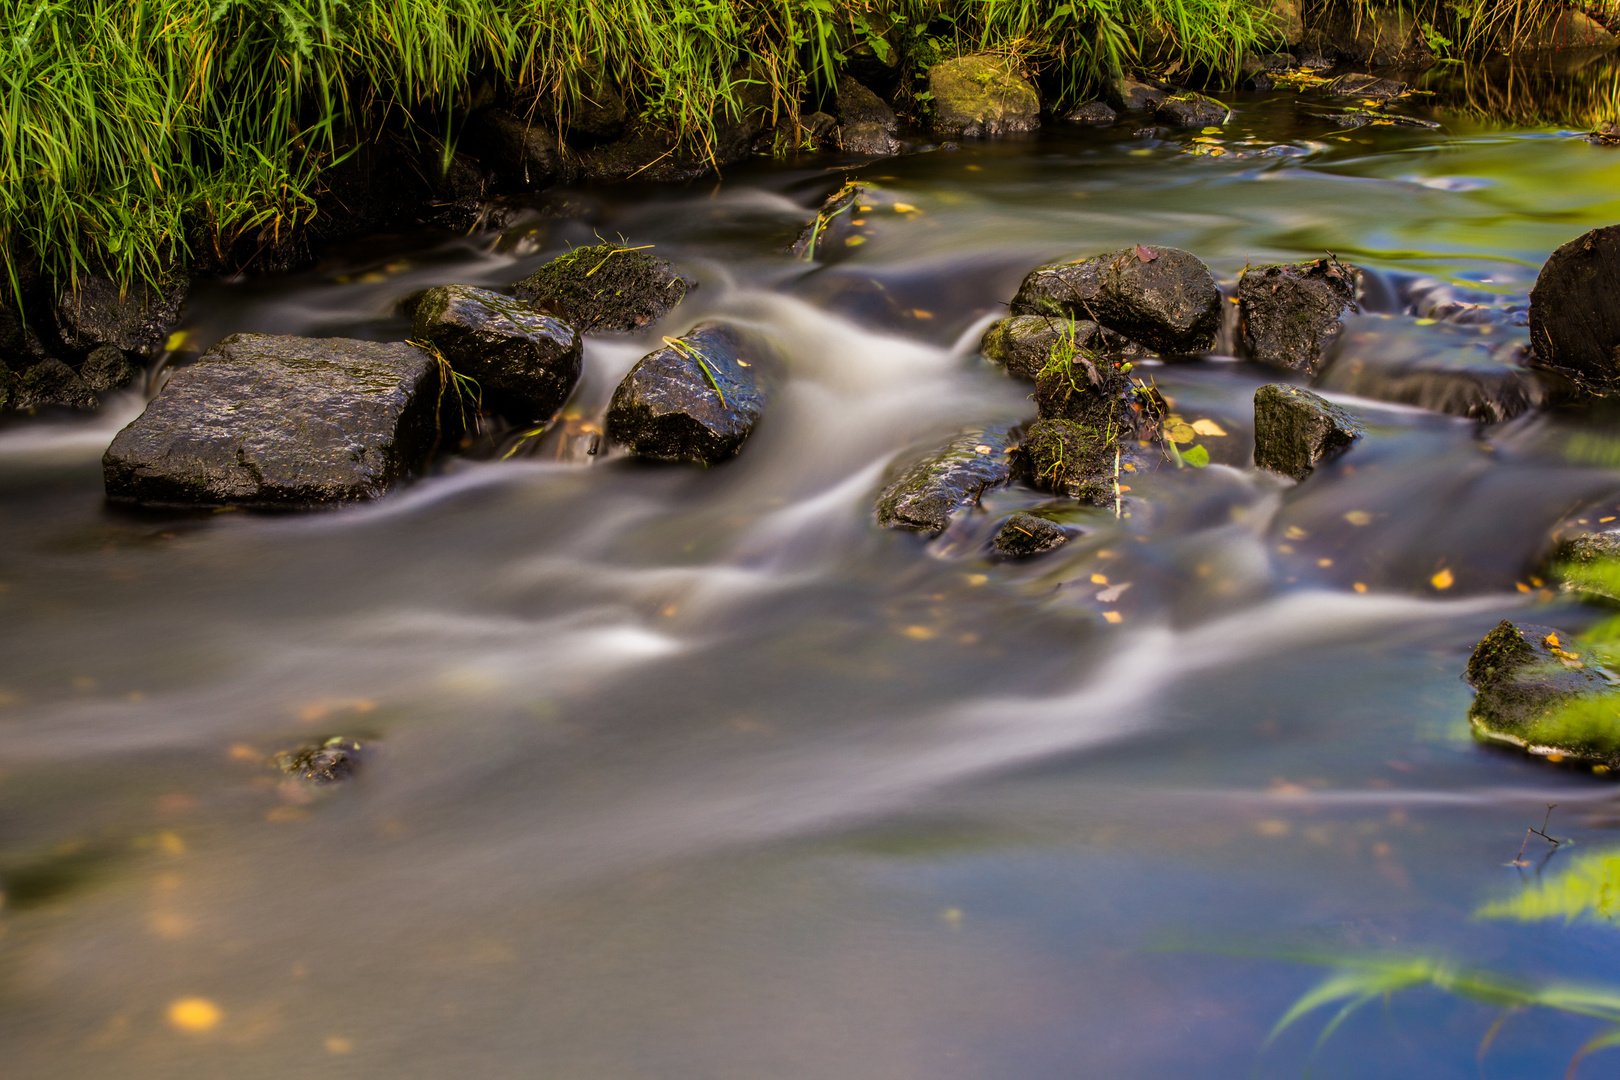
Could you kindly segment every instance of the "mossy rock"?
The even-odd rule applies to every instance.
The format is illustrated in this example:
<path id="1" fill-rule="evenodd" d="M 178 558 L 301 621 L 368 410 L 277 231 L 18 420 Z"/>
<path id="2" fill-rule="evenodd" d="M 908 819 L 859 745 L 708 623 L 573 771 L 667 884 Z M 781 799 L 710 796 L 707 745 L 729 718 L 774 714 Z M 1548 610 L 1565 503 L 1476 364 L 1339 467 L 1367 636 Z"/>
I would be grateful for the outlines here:
<path id="1" fill-rule="evenodd" d="M 1027 274 L 1009 308 L 1013 315 L 1046 315 L 1063 318 L 1091 319 L 1137 343 L 1165 353 L 1190 353 L 1211 349 L 1221 322 L 1221 296 L 1213 275 L 1207 266 L 1185 250 L 1156 245 L 1135 245 L 1117 252 L 1041 266 Z"/>
<path id="2" fill-rule="evenodd" d="M 1552 627 L 1504 620 L 1481 640 L 1471 655 L 1463 678 L 1478 691 L 1468 714 L 1475 735 L 1482 740 L 1516 746 L 1538 755 L 1587 762 L 1610 768 L 1620 767 L 1620 692 L 1615 689 L 1616 677 L 1600 665 L 1590 653 L 1574 649 L 1567 636 Z"/>
<path id="3" fill-rule="evenodd" d="M 1199 127 L 1223 125 L 1231 118 L 1231 110 L 1220 102 L 1194 91 L 1166 97 L 1155 106 L 1154 119 L 1158 122 L 1177 127 Z"/>
<path id="4" fill-rule="evenodd" d="M 1366 434 L 1357 417 L 1308 390 L 1284 384 L 1270 384 L 1257 389 L 1255 396 L 1255 439 L 1254 460 L 1256 465 L 1301 480 L 1311 474 L 1319 463 L 1343 452 Z"/>
<path id="5" fill-rule="evenodd" d="M 1012 70 L 1011 61 L 1003 57 L 975 53 L 938 64 L 928 70 L 928 86 L 933 99 L 932 131 L 938 139 L 993 137 L 1005 134 L 1037 130 L 1040 123 L 1040 95 L 1035 86 Z"/>
<path id="6" fill-rule="evenodd" d="M 512 287 L 516 295 L 541 311 L 561 319 L 586 332 L 601 330 L 630 332 L 643 329 L 666 316 L 698 284 L 680 273 L 672 264 L 643 250 L 612 244 L 601 244 L 577 249 L 561 255 Z"/>
<path id="7" fill-rule="evenodd" d="M 984 492 L 1005 486 L 1013 476 L 1009 453 L 1016 437 L 1016 427 L 1000 424 L 966 431 L 933 452 L 914 461 L 880 493 L 875 506 L 878 524 L 885 528 L 910 530 L 933 536 L 945 531 L 957 510 L 977 502 Z"/>
<path id="8" fill-rule="evenodd" d="M 1053 550 L 1069 542 L 1070 536 L 1063 528 L 1048 520 L 1026 512 L 1020 512 L 1009 517 L 995 536 L 992 547 L 997 554 L 1007 558 L 1027 558 Z"/>
<path id="9" fill-rule="evenodd" d="M 1066 494 L 1088 504 L 1100 506 L 1112 505 L 1116 499 L 1115 453 L 1118 445 L 1093 426 L 1062 419 L 1042 419 L 1030 426 L 1022 441 L 1020 453 L 1028 469 L 1030 482 L 1038 488 Z"/>
<path id="10" fill-rule="evenodd" d="M 1001 367 L 1012 377 L 1033 381 L 1051 361 L 1055 350 L 1072 343 L 1075 347 L 1093 352 L 1121 353 L 1132 347 L 1122 336 L 1107 332 L 1095 322 L 1043 315 L 1016 315 L 993 322 L 981 339 L 981 351 L 987 359 Z"/>

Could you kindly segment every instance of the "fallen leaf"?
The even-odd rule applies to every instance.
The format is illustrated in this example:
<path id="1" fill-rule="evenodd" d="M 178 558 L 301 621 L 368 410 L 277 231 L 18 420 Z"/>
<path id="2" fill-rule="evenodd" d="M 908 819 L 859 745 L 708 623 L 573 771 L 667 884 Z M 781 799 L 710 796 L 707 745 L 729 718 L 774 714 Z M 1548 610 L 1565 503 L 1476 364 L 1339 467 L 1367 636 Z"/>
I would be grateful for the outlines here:
<path id="1" fill-rule="evenodd" d="M 910 204 L 901 202 L 892 203 L 894 211 L 902 213 L 920 213 L 916 207 Z"/>
<path id="2" fill-rule="evenodd" d="M 1153 261 L 1159 256 L 1138 243 L 1135 247 L 1135 253 L 1140 262 L 1147 263 Z"/>
<path id="3" fill-rule="evenodd" d="M 1193 426 L 1179 420 L 1170 424 L 1165 430 L 1165 437 L 1176 443 L 1191 443 L 1197 436 L 1197 431 Z"/>
<path id="4" fill-rule="evenodd" d="M 1121 622 L 1123 617 L 1118 611 L 1107 611 L 1102 613 L 1104 619 L 1111 624 L 1117 624 Z"/>
<path id="5" fill-rule="evenodd" d="M 1207 419 L 1201 419 L 1194 422 L 1191 426 L 1192 430 L 1201 436 L 1222 437 L 1227 434 L 1215 421 Z"/>
<path id="6" fill-rule="evenodd" d="M 1354 526 L 1365 526 L 1371 523 L 1372 517 L 1368 512 L 1358 510 L 1347 512 L 1344 516 L 1344 520 Z"/>
<path id="7" fill-rule="evenodd" d="M 1182 458 L 1188 464 L 1196 468 L 1204 468 L 1210 463 L 1210 456 L 1207 448 L 1200 445 L 1193 445 L 1182 451 Z"/>
<path id="8" fill-rule="evenodd" d="M 202 1032 L 210 1030 L 217 1025 L 222 1015 L 220 1008 L 208 999 L 197 997 L 188 997 L 176 1000 L 169 1007 L 167 1014 L 169 1022 L 175 1027 L 188 1032 Z"/>
<path id="9" fill-rule="evenodd" d="M 1101 590 L 1096 595 L 1096 599 L 1105 603 L 1115 603 L 1123 593 L 1131 587 L 1132 582 L 1123 582 Z"/>
<path id="10" fill-rule="evenodd" d="M 1434 575 L 1430 580 L 1431 585 L 1438 590 L 1444 590 L 1449 588 L 1454 584 L 1455 578 L 1449 568 L 1443 569 Z"/>

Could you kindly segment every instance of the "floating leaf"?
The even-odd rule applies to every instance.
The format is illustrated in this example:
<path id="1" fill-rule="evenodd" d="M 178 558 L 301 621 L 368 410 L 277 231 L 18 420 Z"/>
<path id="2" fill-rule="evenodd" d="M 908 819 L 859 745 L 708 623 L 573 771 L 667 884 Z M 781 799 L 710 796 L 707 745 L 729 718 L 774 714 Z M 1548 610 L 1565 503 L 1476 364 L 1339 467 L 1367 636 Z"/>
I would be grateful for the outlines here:
<path id="1" fill-rule="evenodd" d="M 1197 431 L 1193 426 L 1176 418 L 1165 430 L 1165 437 L 1175 443 L 1191 443 L 1197 438 Z"/>
<path id="2" fill-rule="evenodd" d="M 1201 419 L 1194 422 L 1191 426 L 1193 431 L 1200 435 L 1214 437 L 1222 437 L 1227 434 L 1215 421 L 1208 419 Z"/>
<path id="3" fill-rule="evenodd" d="M 1454 584 L 1455 580 L 1454 576 L 1451 570 L 1448 568 L 1441 570 L 1430 578 L 1430 582 L 1433 587 L 1438 590 L 1444 590 L 1449 588 Z"/>
<path id="4" fill-rule="evenodd" d="M 1208 465 L 1210 461 L 1208 449 L 1200 445 L 1194 445 L 1182 451 L 1182 458 L 1188 464 L 1196 468 L 1202 468 Z"/>

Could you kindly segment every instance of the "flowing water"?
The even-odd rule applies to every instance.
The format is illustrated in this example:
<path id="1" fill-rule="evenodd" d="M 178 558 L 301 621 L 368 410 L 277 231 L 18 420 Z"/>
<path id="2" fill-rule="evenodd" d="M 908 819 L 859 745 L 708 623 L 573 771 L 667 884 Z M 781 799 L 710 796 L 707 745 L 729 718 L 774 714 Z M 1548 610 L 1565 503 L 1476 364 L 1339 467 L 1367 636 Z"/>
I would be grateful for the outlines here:
<path id="1" fill-rule="evenodd" d="M 1364 309 L 1345 337 L 1361 360 L 1523 344 L 1522 307 L 1541 261 L 1561 242 L 1620 217 L 1620 151 L 1442 112 L 1442 130 L 1332 128 L 1295 117 L 1291 94 L 1244 94 L 1226 147 L 1292 146 L 1290 156 L 1195 156 L 1192 141 L 1077 129 L 880 161 L 852 172 L 876 185 L 859 244 L 814 267 L 784 249 L 846 169 L 825 160 L 735 170 L 718 184 L 576 193 L 572 213 L 533 216 L 501 236 L 390 235 L 348 247 L 305 275 L 198 288 L 186 314 L 187 353 L 236 330 L 399 339 L 398 299 L 435 282 L 505 285 L 593 233 L 652 245 L 702 280 L 672 321 L 643 338 L 594 338 L 565 421 L 543 437 L 458 459 L 373 505 L 302 516 L 127 514 L 103 504 L 99 455 L 142 404 L 132 396 L 93 421 L 37 420 L 0 430 L 0 1070 L 5 1077 L 1116 1078 L 1298 1076 L 1311 1060 L 1322 1077 L 1559 1076 L 1597 1022 L 1555 1011 L 1513 1013 L 1482 1049 L 1495 1008 L 1421 989 L 1355 1013 L 1317 1050 L 1315 1020 L 1266 1038 L 1288 1006 L 1325 975 L 1310 956 L 1435 955 L 1524 979 L 1619 983 L 1620 934 L 1606 925 L 1479 918 L 1572 857 L 1533 836 L 1524 867 L 1508 867 L 1531 824 L 1590 852 L 1613 844 L 1620 806 L 1607 780 L 1473 744 L 1459 675 L 1471 645 L 1499 618 L 1529 614 L 1576 631 L 1594 617 L 1530 581 L 1555 527 L 1620 514 L 1620 448 L 1594 413 L 1541 411 L 1499 424 L 1338 394 L 1370 424 L 1364 443 L 1298 487 L 1250 468 L 1253 390 L 1280 375 L 1222 355 L 1143 367 L 1184 417 L 1214 421 L 1210 466 L 1136 475 L 1122 509 L 1066 511 L 1080 539 L 1027 564 L 989 560 L 984 545 L 1002 517 L 1048 498 L 1019 488 L 992 494 L 935 542 L 875 528 L 870 506 L 890 467 L 969 424 L 1029 417 L 1028 390 L 977 359 L 977 338 L 1035 264 L 1144 242 L 1188 248 L 1230 285 L 1247 264 L 1334 254 L 1367 270 Z M 738 321 L 774 343 L 771 408 L 738 460 L 708 471 L 648 467 L 580 451 L 619 377 L 664 334 L 710 316 Z M 354 780 L 314 790 L 266 767 L 270 753 L 331 734 L 360 740 L 366 753 Z M 1484 305 L 1436 324 L 1415 315 L 1449 299 Z M 1581 1077 L 1616 1067 L 1612 1050 L 1583 1061 Z"/>

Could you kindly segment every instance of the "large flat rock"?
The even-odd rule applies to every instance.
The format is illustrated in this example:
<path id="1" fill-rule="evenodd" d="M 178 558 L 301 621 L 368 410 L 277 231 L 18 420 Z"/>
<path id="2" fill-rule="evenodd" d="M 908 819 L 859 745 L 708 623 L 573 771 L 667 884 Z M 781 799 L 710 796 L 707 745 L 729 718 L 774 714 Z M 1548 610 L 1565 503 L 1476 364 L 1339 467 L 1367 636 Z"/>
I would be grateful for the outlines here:
<path id="1" fill-rule="evenodd" d="M 179 369 L 143 413 L 114 439 L 103 459 L 107 495 L 111 500 L 152 505 L 239 505 L 253 507 L 309 507 L 374 498 L 423 463 L 435 443 L 440 369 L 426 351 L 408 344 L 237 333 L 220 342 L 190 366 Z"/>

